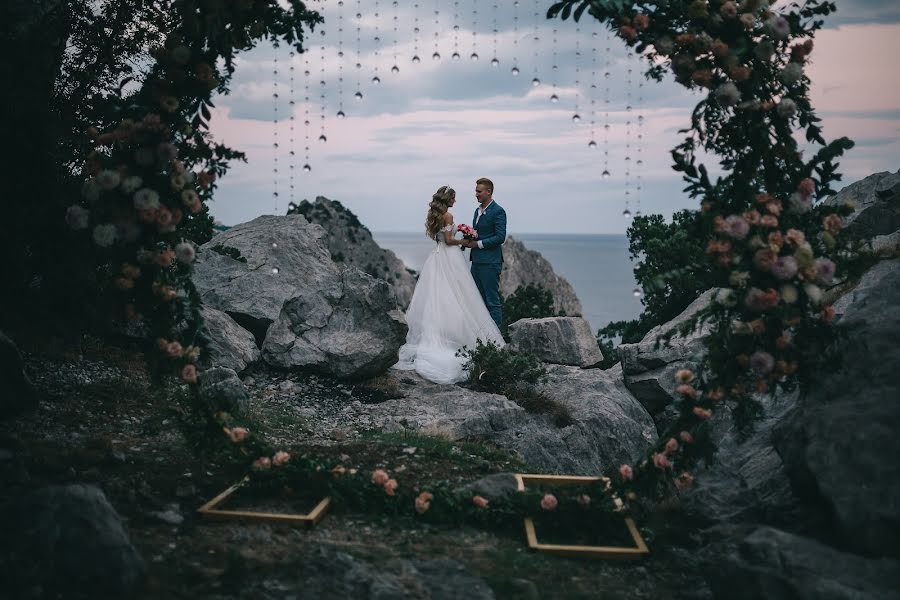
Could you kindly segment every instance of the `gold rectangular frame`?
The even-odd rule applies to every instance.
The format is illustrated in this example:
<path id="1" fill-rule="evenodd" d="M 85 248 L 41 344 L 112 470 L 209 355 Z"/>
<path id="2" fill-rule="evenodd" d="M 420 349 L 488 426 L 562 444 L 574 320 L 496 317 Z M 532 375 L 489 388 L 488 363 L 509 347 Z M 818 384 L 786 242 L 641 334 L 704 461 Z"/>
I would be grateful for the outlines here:
<path id="1" fill-rule="evenodd" d="M 637 559 L 649 554 L 649 550 L 631 517 L 624 517 L 624 521 L 634 543 L 634 547 L 564 545 L 556 544 L 541 544 L 537 538 L 533 518 L 524 518 L 524 525 L 529 548 L 560 555 L 574 557 L 608 558 L 619 559 Z M 600 481 L 610 482 L 607 477 L 545 475 L 537 474 L 515 474 L 518 491 L 524 491 L 526 482 L 535 483 L 551 483 L 557 485 L 574 485 Z M 622 506 L 621 499 L 615 498 L 617 508 Z"/>
<path id="2" fill-rule="evenodd" d="M 324 497 L 308 514 L 292 514 L 257 512 L 251 511 L 223 510 L 217 508 L 236 492 L 249 478 L 245 478 L 231 486 L 198 509 L 198 513 L 203 517 L 227 520 L 247 520 L 260 522 L 290 524 L 313 526 L 319 522 L 325 515 L 327 509 L 331 502 L 331 497 Z"/>

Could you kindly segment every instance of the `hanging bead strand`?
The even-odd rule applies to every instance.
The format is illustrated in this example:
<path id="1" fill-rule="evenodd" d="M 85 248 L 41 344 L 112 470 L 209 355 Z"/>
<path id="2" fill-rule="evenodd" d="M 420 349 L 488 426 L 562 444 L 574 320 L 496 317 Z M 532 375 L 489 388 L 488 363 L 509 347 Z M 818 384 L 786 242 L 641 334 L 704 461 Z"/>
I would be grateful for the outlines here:
<path id="1" fill-rule="evenodd" d="M 398 55 L 397 48 L 398 50 L 398 0 L 393 0 L 393 15 L 392 19 L 393 23 L 393 65 L 390 71 L 394 74 L 400 73 L 397 59 Z"/>
<path id="2" fill-rule="evenodd" d="M 610 68 L 610 32 L 606 29 L 605 36 L 604 63 L 603 80 L 603 97 L 604 107 L 603 128 L 604 132 L 603 147 L 603 170 L 600 178 L 607 181 L 611 176 L 609 169 L 609 146 L 611 125 L 609 117 L 610 99 L 610 87 L 609 83 L 611 75 Z"/>
<path id="3" fill-rule="evenodd" d="M 539 86 L 541 82 L 538 76 L 538 53 L 540 39 L 539 34 L 539 0 L 534 0 L 533 14 L 534 20 L 534 30 L 532 38 L 533 46 L 533 73 L 532 86 L 535 87 Z"/>
<path id="4" fill-rule="evenodd" d="M 361 60 L 361 21 L 362 17 L 360 4 L 360 0 L 357 0 L 356 7 L 356 61 L 355 65 L 356 73 L 356 90 L 354 96 L 357 101 L 361 101 L 363 99 L 363 95 L 361 91 L 361 86 L 360 75 L 362 67 Z"/>
<path id="5" fill-rule="evenodd" d="M 557 59 L 558 55 L 557 48 L 557 36 L 558 30 L 554 27 L 552 30 L 552 52 L 553 62 L 551 68 L 552 88 L 552 92 L 549 99 L 551 103 L 556 103 L 560 100 L 557 94 L 557 70 L 558 72 Z"/>
<path id="6" fill-rule="evenodd" d="M 374 35 L 373 39 L 374 45 L 374 68 L 371 83 L 376 86 L 380 84 L 381 80 L 379 76 L 379 54 L 381 38 L 380 39 L 379 24 L 379 4 L 378 0 L 375 0 L 374 5 Z"/>
<path id="7" fill-rule="evenodd" d="M 517 64 L 518 60 L 518 11 L 519 1 L 515 0 L 513 4 L 513 20 L 514 26 L 513 49 L 513 65 L 511 69 L 511 74 L 514 76 L 518 76 L 520 72 Z"/>
<path id="8" fill-rule="evenodd" d="M 338 17 L 338 93 L 339 109 L 336 115 L 338 119 L 342 119 L 346 116 L 343 110 L 343 84 L 344 80 L 343 73 L 344 56 L 343 45 L 343 10 L 344 0 L 339 0 L 338 4 L 339 8 Z"/>
<path id="9" fill-rule="evenodd" d="M 278 135 L 279 121 L 279 116 L 278 112 L 279 104 L 279 66 L 278 62 L 279 44 L 276 40 L 273 45 L 274 50 L 273 67 L 273 91 L 272 95 L 273 101 L 273 196 L 274 214 L 278 215 L 279 191 L 278 159 L 279 151 Z"/>
<path id="10" fill-rule="evenodd" d="M 479 56 L 477 52 L 477 18 L 478 12 L 476 6 L 477 0 L 472 0 L 472 51 L 470 57 L 472 61 L 479 61 Z"/>
<path id="11" fill-rule="evenodd" d="M 497 22 L 497 3 L 495 0 L 492 5 L 492 29 L 493 51 L 491 63 L 492 67 L 499 67 L 499 60 L 497 56 L 498 31 Z"/>
<path id="12" fill-rule="evenodd" d="M 441 58 L 439 51 L 440 23 L 440 11 L 439 0 L 435 0 L 434 21 L 435 25 L 434 36 L 434 51 L 431 58 L 435 61 L 439 61 Z"/>

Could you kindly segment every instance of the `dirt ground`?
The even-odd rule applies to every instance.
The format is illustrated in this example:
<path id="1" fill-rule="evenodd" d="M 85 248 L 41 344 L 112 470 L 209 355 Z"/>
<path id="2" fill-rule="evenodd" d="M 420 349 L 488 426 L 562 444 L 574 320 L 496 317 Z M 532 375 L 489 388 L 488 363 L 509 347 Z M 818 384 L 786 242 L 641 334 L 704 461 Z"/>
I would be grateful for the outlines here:
<path id="1" fill-rule="evenodd" d="M 497 598 L 706 598 L 711 597 L 692 556 L 689 536 L 673 544 L 670 538 L 641 523 L 652 552 L 648 558 L 625 562 L 563 558 L 528 551 L 523 532 L 500 533 L 472 528 L 434 527 L 410 518 L 331 511 L 315 528 L 205 520 L 195 510 L 243 476 L 243 467 L 203 460 L 191 452 L 179 428 L 179 413 L 171 398 L 177 382 L 151 383 L 142 357 L 135 349 L 86 339 L 76 345 L 45 341 L 21 346 L 27 369 L 42 395 L 39 409 L 8 423 L 0 444 L 22 458 L 20 467 L 0 493 L 0 501 L 47 484 L 88 483 L 99 486 L 122 517 L 131 540 L 148 565 L 148 580 L 141 598 L 305 598 L 313 579 L 328 580 L 347 576 L 346 564 L 362 565 L 375 571 L 397 569 L 401 561 L 447 558 L 460 562 L 469 573 L 486 581 Z M 313 378 L 322 402 L 349 402 L 345 384 L 306 374 L 257 370 L 251 388 L 254 417 L 293 453 L 313 452 L 324 455 L 343 455 L 346 466 L 362 469 L 387 468 L 398 477 L 401 485 L 413 485 L 436 475 L 462 484 L 492 473 L 518 471 L 523 467 L 515 457 L 477 442 L 455 443 L 447 440 L 374 435 L 345 441 L 315 434 L 316 424 L 284 404 L 276 406 L 260 380 L 292 381 L 300 387 Z"/>

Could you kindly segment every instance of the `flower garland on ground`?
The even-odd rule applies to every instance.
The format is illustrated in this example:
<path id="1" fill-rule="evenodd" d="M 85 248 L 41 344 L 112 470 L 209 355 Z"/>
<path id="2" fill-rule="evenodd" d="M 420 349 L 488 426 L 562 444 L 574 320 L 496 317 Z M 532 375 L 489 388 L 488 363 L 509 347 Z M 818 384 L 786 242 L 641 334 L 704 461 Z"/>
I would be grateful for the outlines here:
<path id="1" fill-rule="evenodd" d="M 669 69 L 678 83 L 707 93 L 694 110 L 686 139 L 673 150 L 674 169 L 683 173 L 690 196 L 701 198 L 701 215 L 708 237 L 707 254 L 719 282 L 713 303 L 675 332 L 683 335 L 707 323 L 711 330 L 704 338 L 707 351 L 695 372 L 686 368 L 676 373 L 679 417 L 651 455 L 637 465 L 621 465 L 616 485 L 627 498 L 658 497 L 693 483 L 692 470 L 700 460 L 710 460 L 715 450 L 710 440 L 709 418 L 727 402 L 739 427 L 744 426 L 760 413 L 759 395 L 791 390 L 822 363 L 835 333 L 831 325 L 835 310 L 825 301 L 825 289 L 841 276 L 846 253 L 840 233 L 844 218 L 854 208 L 814 206 L 814 200 L 834 193 L 829 184 L 840 179 L 835 159 L 854 144 L 845 137 L 826 144 L 809 100 L 809 81 L 803 70 L 813 49 L 813 36 L 836 5 L 814 0 L 777 9 L 767 0 L 668 0 L 625 2 L 621 0 L 564 0 L 551 6 L 547 16 L 579 19 L 584 11 L 609 27 L 650 64 L 646 75 L 659 81 Z M 705 167 L 694 160 L 697 148 L 719 155 L 724 176 L 711 182 Z M 822 147 L 806 162 L 794 136 L 796 126 L 805 131 L 806 141 Z"/>
<path id="2" fill-rule="evenodd" d="M 176 373 L 192 389 L 188 401 L 216 427 L 223 425 L 225 416 L 206 405 L 197 390 L 198 364 L 204 344 L 201 300 L 190 278 L 196 251 L 197 232 L 212 225 L 206 204 L 211 201 L 216 179 L 226 171 L 229 160 L 245 158 L 242 154 L 211 142 L 207 129 L 213 91 L 226 92 L 237 51 L 252 48 L 260 39 L 283 40 L 302 51 L 303 27 L 311 28 L 323 19 L 297 1 L 287 10 L 273 0 L 211 1 L 179 0 L 161 3 L 160 11 L 172 15 L 173 29 L 159 46 L 148 50 L 154 61 L 134 94 L 123 95 L 125 81 L 109 103 L 112 108 L 107 121 L 86 128 L 91 148 L 83 163 L 82 199 L 69 207 L 64 218 L 74 232 L 86 232 L 94 242 L 99 283 L 117 319 L 140 323 L 156 346 L 147 353 L 158 372 Z"/>

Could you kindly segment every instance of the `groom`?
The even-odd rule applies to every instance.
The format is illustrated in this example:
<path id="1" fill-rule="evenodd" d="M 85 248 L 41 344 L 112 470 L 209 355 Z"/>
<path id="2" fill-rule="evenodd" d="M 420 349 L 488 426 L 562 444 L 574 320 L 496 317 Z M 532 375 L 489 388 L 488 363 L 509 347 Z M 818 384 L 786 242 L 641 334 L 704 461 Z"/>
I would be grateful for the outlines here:
<path id="1" fill-rule="evenodd" d="M 504 209 L 495 202 L 492 197 L 494 187 L 492 181 L 486 178 L 481 178 L 476 181 L 475 196 L 479 204 L 473 218 L 473 226 L 478 234 L 478 240 L 468 240 L 463 244 L 471 249 L 470 256 L 472 263 L 471 272 L 477 287 L 492 318 L 499 328 L 502 321 L 502 316 L 499 289 L 500 278 L 503 262 L 501 247 L 506 237 L 507 218 Z"/>

